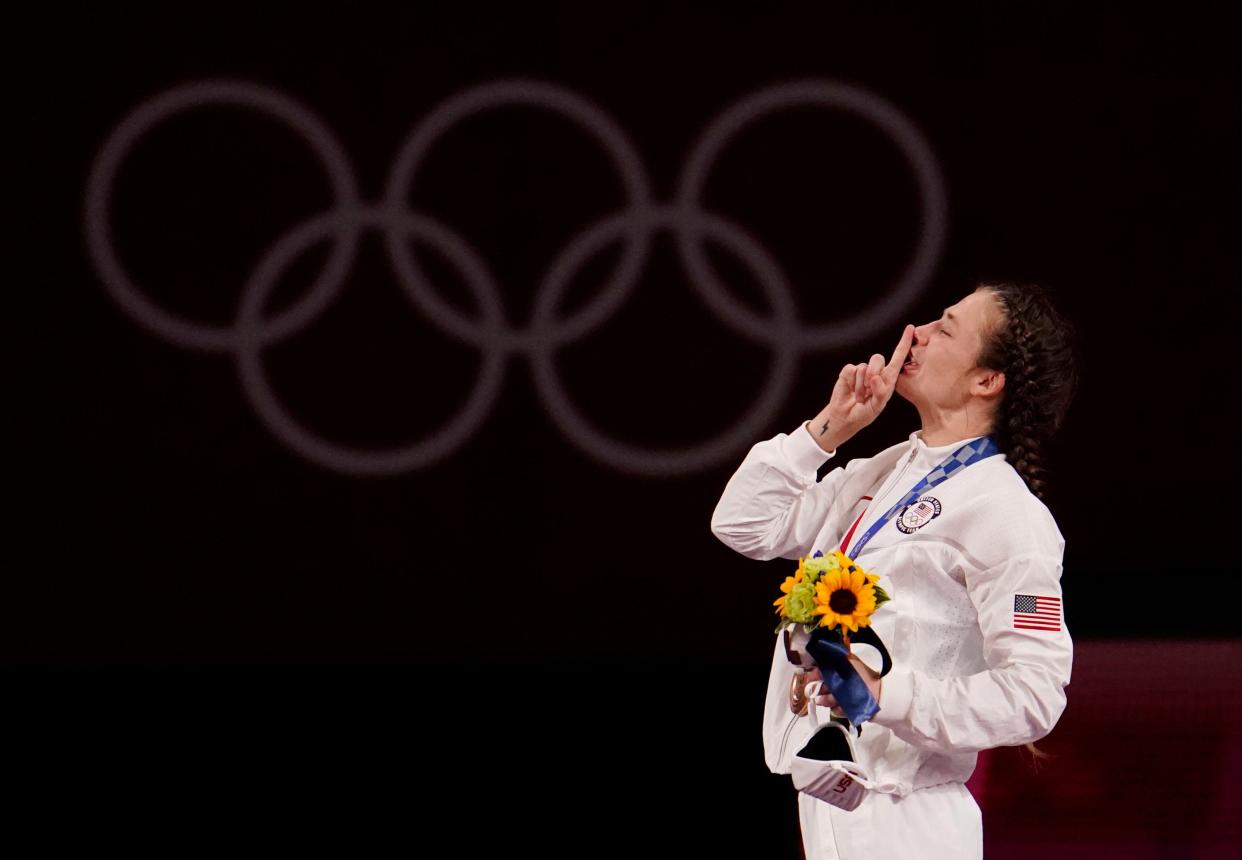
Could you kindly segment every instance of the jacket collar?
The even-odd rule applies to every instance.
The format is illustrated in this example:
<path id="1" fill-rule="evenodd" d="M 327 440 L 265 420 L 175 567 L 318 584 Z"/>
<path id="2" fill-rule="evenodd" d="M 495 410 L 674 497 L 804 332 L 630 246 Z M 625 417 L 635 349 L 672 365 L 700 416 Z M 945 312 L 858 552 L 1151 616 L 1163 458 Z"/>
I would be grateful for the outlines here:
<path id="1" fill-rule="evenodd" d="M 929 446 L 925 444 L 921 436 L 922 428 L 909 434 L 909 447 L 905 450 L 917 449 L 923 456 L 938 457 L 946 457 L 961 446 L 972 440 L 983 438 L 984 434 L 968 437 L 939 446 Z"/>

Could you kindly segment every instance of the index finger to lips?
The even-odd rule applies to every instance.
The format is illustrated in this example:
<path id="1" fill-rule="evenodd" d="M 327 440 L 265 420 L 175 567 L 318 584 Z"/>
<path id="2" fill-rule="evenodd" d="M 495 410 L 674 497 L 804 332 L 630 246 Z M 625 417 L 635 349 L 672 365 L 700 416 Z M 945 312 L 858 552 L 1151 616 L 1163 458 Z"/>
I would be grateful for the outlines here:
<path id="1" fill-rule="evenodd" d="M 909 353 L 913 340 L 914 332 L 914 325 L 907 324 L 900 339 L 899 343 L 894 352 L 891 360 L 886 369 L 891 373 L 899 371 L 906 358 Z"/>

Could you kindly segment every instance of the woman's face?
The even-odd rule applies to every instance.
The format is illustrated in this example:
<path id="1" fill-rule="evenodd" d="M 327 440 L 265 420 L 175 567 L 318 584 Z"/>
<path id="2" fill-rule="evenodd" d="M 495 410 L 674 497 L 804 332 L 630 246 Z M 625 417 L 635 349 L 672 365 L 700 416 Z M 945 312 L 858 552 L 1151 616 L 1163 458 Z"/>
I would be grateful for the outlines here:
<path id="1" fill-rule="evenodd" d="M 900 371 L 895 390 L 911 403 L 953 409 L 964 406 L 974 394 L 984 393 L 987 389 L 974 388 L 987 373 L 976 366 L 985 335 L 1001 322 L 1000 307 L 990 290 L 980 289 L 945 310 L 939 320 L 916 327 L 910 357 L 914 363 L 907 362 Z"/>

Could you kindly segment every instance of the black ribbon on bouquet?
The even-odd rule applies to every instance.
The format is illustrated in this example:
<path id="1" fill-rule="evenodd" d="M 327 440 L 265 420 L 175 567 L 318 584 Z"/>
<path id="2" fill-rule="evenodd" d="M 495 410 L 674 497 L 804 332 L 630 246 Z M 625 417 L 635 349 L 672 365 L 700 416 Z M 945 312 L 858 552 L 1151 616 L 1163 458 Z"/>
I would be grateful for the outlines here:
<path id="1" fill-rule="evenodd" d="M 879 709 L 878 703 L 872 695 L 865 681 L 850 662 L 849 653 L 839 627 L 833 629 L 817 628 L 811 633 L 805 650 L 815 661 L 820 670 L 823 681 L 851 723 L 856 726 L 872 718 Z M 875 646 L 881 655 L 882 666 L 880 677 L 888 674 L 892 667 L 891 657 L 883 642 L 871 627 L 867 625 L 848 635 L 851 642 Z"/>

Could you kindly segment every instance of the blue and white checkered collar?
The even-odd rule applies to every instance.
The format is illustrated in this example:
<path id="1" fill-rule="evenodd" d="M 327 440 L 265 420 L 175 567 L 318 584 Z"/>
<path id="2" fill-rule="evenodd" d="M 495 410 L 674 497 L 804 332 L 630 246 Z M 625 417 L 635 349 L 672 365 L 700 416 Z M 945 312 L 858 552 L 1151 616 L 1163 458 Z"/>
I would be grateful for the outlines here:
<path id="1" fill-rule="evenodd" d="M 910 450 L 917 450 L 925 457 L 932 459 L 943 459 L 968 442 L 974 440 L 983 438 L 984 434 L 968 437 L 942 445 L 933 447 L 925 444 L 920 436 L 921 428 L 909 434 Z"/>

